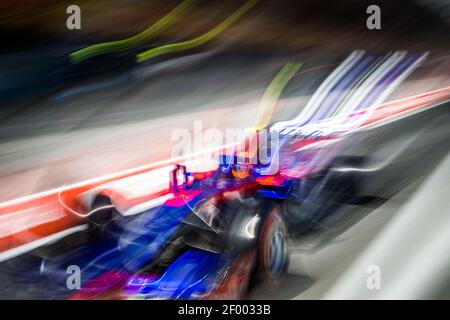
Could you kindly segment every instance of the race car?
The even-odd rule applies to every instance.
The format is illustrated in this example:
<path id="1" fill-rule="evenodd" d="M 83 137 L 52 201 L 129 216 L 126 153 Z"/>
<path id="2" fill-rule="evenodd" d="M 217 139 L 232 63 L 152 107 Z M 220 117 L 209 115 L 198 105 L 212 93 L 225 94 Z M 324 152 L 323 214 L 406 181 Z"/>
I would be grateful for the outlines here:
<path id="1" fill-rule="evenodd" d="M 253 281 L 261 281 L 266 288 L 274 288 L 286 272 L 289 260 L 286 227 L 279 204 L 263 197 L 253 196 L 259 185 L 248 179 L 235 179 L 230 172 L 224 173 L 221 166 L 215 171 L 189 174 L 184 166 L 178 166 L 173 170 L 171 186 L 174 196 L 157 209 L 143 214 L 125 228 L 121 226 L 122 217 L 118 215 L 103 226 L 94 245 L 83 246 L 49 259 L 40 277 L 50 277 L 62 287 L 67 278 L 65 271 L 70 265 L 77 265 L 83 274 L 81 287 L 74 295 L 65 290 L 57 296 L 75 299 L 125 298 L 168 299 L 202 299 L 245 298 Z M 184 177 L 182 182 L 177 182 L 180 175 Z"/>
<path id="2" fill-rule="evenodd" d="M 366 126 L 362 129 L 338 139 L 337 135 L 312 137 L 288 136 L 284 141 L 281 153 L 287 152 L 282 158 L 286 161 L 274 175 L 260 175 L 264 166 L 249 164 L 235 155 L 231 164 L 222 159 L 216 170 L 204 172 L 188 172 L 183 165 L 177 165 L 171 173 L 171 188 L 173 195 L 163 206 L 151 213 L 145 213 L 132 225 L 115 233 L 110 231 L 105 234 L 118 234 L 111 251 L 101 257 L 104 264 L 90 262 L 82 271 L 85 276 L 91 274 L 78 292 L 70 297 L 75 299 L 100 298 L 196 299 L 244 298 L 257 280 L 267 289 L 274 289 L 282 282 L 288 268 L 290 238 L 300 239 L 306 233 L 320 230 L 323 221 L 339 212 L 345 205 L 364 204 L 388 198 L 415 179 L 419 179 L 430 161 L 437 161 L 448 149 L 448 102 L 392 120 Z M 312 160 L 320 154 L 321 161 Z M 72 254 L 71 261 L 78 261 Z"/>
<path id="3" fill-rule="evenodd" d="M 98 299 L 102 298 L 189 299 L 243 298 L 256 280 L 273 289 L 281 282 L 287 270 L 289 261 L 289 239 L 320 228 L 323 221 L 337 212 L 347 204 L 360 204 L 389 197 L 413 179 L 420 177 L 425 163 L 439 158 L 440 151 L 448 150 L 448 90 L 439 92 L 437 100 L 429 100 L 429 96 L 420 96 L 379 106 L 375 97 L 372 102 L 377 108 L 369 111 L 354 110 L 345 117 L 332 118 L 331 124 L 322 120 L 314 123 L 288 122 L 271 131 L 280 135 L 280 144 L 267 153 L 280 155 L 276 170 L 271 170 L 272 161 L 266 164 L 248 162 L 250 154 L 234 151 L 222 156 L 215 170 L 190 172 L 181 163 L 172 170 L 169 197 L 160 207 L 145 211 L 128 223 L 128 217 L 119 214 L 108 198 L 100 198 L 95 207 L 98 227 L 88 237 L 94 241 L 53 257 L 49 251 L 44 264 L 35 276 L 49 279 L 62 290 L 56 297 L 78 299 Z M 399 67 L 408 66 L 419 58 L 396 57 L 399 66 L 386 68 L 383 74 L 376 74 L 382 81 L 390 72 L 397 77 L 407 70 Z M 75 293 L 66 287 L 68 267 L 77 265 L 81 272 L 80 286 Z M 347 101 L 332 94 L 339 101 Z M 322 101 L 318 106 L 328 106 Z M 318 90 L 321 97 L 328 97 Z M 352 106 L 359 106 L 352 101 Z"/>

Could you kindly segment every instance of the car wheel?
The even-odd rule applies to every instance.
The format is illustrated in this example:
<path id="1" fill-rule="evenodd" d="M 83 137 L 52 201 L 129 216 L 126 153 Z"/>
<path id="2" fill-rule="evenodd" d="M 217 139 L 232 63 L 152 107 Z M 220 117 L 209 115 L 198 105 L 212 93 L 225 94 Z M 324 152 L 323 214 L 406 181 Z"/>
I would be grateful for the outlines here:
<path id="1" fill-rule="evenodd" d="M 281 214 L 279 209 L 277 207 L 269 213 L 264 222 L 261 230 L 259 242 L 258 257 L 258 272 L 260 279 L 264 284 L 272 287 L 278 284 L 286 273 L 289 262 L 289 256 L 287 240 L 287 230 L 284 219 Z"/>
<path id="2" fill-rule="evenodd" d="M 102 195 L 98 195 L 94 200 L 92 204 L 91 209 L 92 214 L 88 216 L 89 223 L 92 228 L 101 228 L 107 223 L 112 220 L 115 214 L 115 209 L 111 201 L 108 197 Z"/>

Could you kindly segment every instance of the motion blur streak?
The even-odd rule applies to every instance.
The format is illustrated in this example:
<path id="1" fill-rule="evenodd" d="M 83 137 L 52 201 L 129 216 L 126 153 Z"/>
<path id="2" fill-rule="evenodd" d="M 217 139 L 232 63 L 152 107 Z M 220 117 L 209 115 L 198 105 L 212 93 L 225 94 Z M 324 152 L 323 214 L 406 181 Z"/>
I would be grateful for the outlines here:
<path id="1" fill-rule="evenodd" d="M 250 128 L 251 131 L 257 131 L 262 129 L 266 127 L 270 122 L 279 97 L 282 91 L 292 77 L 294 77 L 296 73 L 300 68 L 302 64 L 297 64 L 287 63 L 283 68 L 272 81 L 267 88 L 262 98 L 257 111 L 256 118 L 254 124 Z"/>
<path id="2" fill-rule="evenodd" d="M 219 146 L 217 147 L 200 151 L 192 154 L 180 157 L 168 159 L 125 170 L 83 181 L 72 184 L 38 193 L 32 194 L 31 195 L 14 199 L 0 203 L 0 209 L 10 206 L 14 206 L 51 195 L 60 193 L 69 190 L 74 189 L 88 185 L 103 184 L 111 180 L 118 180 L 130 176 L 139 175 L 137 174 L 156 169 L 162 166 L 172 164 L 181 161 L 190 160 L 201 155 L 211 153 L 222 149 L 228 146 Z"/>
<path id="3" fill-rule="evenodd" d="M 95 56 L 110 53 L 126 50 L 140 45 L 154 37 L 160 32 L 171 25 L 176 20 L 178 16 L 184 13 L 196 0 L 185 0 L 178 6 L 150 27 L 138 34 L 129 38 L 117 41 L 93 45 L 74 52 L 70 54 L 72 61 L 76 63 Z"/>
<path id="4" fill-rule="evenodd" d="M 317 108 L 320 103 L 326 96 L 327 92 L 334 84 L 338 82 L 342 74 L 352 66 L 355 62 L 355 60 L 363 55 L 363 52 L 359 51 L 354 52 L 341 63 L 327 78 L 319 87 L 314 93 L 303 110 L 298 116 L 291 120 L 277 123 L 271 127 L 271 130 L 276 130 L 280 128 L 287 127 L 291 125 L 295 125 L 299 123 L 302 123 L 303 119 L 309 119 Z"/>
<path id="5" fill-rule="evenodd" d="M 259 0 L 248 0 L 245 4 L 232 14 L 224 20 L 224 21 L 208 32 L 194 39 L 182 42 L 162 46 L 148 50 L 137 55 L 137 62 L 142 62 L 149 59 L 162 55 L 190 49 L 197 47 L 211 40 L 217 36 L 226 29 L 243 15 L 255 5 Z"/>
<path id="6" fill-rule="evenodd" d="M 359 111 L 363 110 L 363 116 L 354 117 L 357 119 L 350 119 L 334 129 L 337 130 L 348 130 L 351 128 L 355 128 L 369 119 L 385 98 L 389 96 L 406 78 L 409 75 L 422 63 L 426 56 L 425 54 L 411 61 L 413 62 L 407 61 L 406 69 L 401 69 L 398 74 L 394 74 L 389 80 L 388 87 L 383 89 L 384 90 L 380 93 L 378 89 L 377 92 L 372 91 L 371 96 L 372 100 L 365 98 L 364 105 L 362 101 L 358 104 L 357 102 L 349 100 L 346 107 L 345 105 L 342 111 L 334 115 L 329 124 L 330 127 L 337 125 L 336 118 L 339 114 L 346 114 L 357 110 Z M 357 105 L 358 107 L 351 109 L 350 105 Z M 380 88 L 382 84 L 378 83 L 376 89 Z M 327 125 L 326 122 L 329 120 L 325 120 L 325 126 Z M 359 90 L 362 88 L 356 88 Z"/>
<path id="7" fill-rule="evenodd" d="M 396 52 L 381 64 L 377 63 L 371 68 L 366 68 L 371 59 L 358 66 L 357 61 L 362 59 L 362 51 L 351 55 L 338 67 L 330 75 L 315 92 L 305 108 L 294 120 L 279 122 L 272 126 L 271 130 L 294 133 L 298 131 L 305 132 L 313 132 L 317 130 L 322 130 L 326 132 L 343 131 L 355 128 L 366 121 L 380 105 L 406 78 L 425 58 L 426 54 L 419 57 L 407 57 L 405 52 Z M 331 114 L 331 118 L 326 117 Z M 341 81 L 344 85 L 340 86 Z M 363 111 L 358 113 L 355 111 Z"/>

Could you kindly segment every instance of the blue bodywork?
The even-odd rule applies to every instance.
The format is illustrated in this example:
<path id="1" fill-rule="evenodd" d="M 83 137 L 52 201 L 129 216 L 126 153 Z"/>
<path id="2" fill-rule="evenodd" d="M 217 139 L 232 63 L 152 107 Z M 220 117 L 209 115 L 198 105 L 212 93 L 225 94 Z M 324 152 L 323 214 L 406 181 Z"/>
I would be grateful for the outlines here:
<path id="1" fill-rule="evenodd" d="M 218 275 L 222 271 L 227 259 L 223 255 L 196 249 L 190 249 L 174 261 L 160 278 L 154 279 L 148 277 L 144 275 L 136 275 L 131 277 L 128 282 L 125 290 L 125 294 L 136 296 L 142 296 L 150 298 L 183 299 L 198 298 L 207 293 L 216 286 Z"/>

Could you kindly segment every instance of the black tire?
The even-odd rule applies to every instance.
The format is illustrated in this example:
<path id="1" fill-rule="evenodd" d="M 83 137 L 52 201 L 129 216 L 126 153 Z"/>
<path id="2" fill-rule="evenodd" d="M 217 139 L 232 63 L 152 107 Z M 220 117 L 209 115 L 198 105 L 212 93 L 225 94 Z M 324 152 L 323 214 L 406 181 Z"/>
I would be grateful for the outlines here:
<path id="1" fill-rule="evenodd" d="M 258 280 L 263 283 L 263 285 L 270 288 L 274 288 L 282 281 L 287 271 L 289 264 L 288 237 L 286 224 L 279 207 L 276 207 L 267 215 L 262 226 L 259 238 L 257 269 Z"/>
<path id="2" fill-rule="evenodd" d="M 103 226 L 114 218 L 116 211 L 109 197 L 101 195 L 98 195 L 94 200 L 91 207 L 92 214 L 88 216 L 89 223 L 92 228 L 102 228 Z"/>

